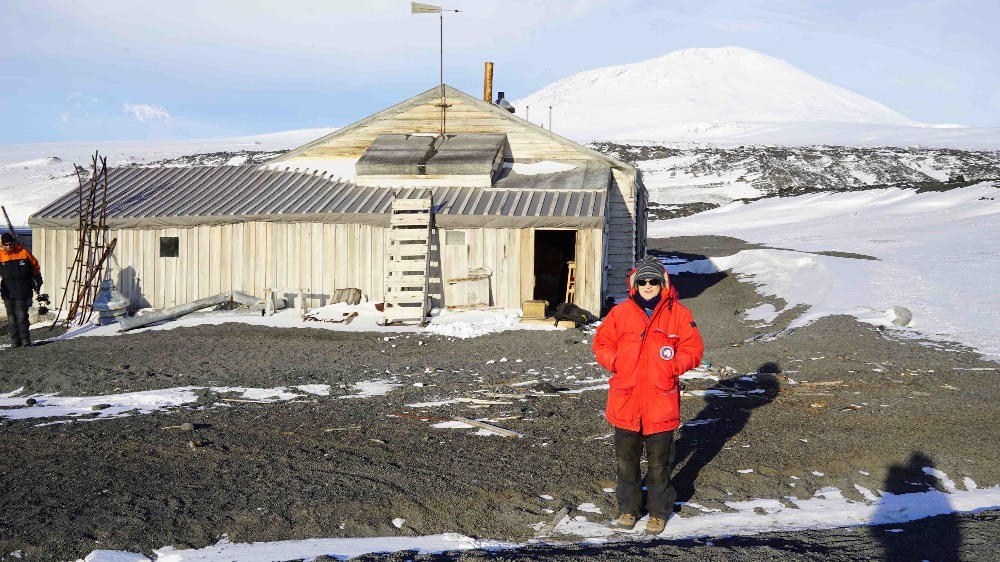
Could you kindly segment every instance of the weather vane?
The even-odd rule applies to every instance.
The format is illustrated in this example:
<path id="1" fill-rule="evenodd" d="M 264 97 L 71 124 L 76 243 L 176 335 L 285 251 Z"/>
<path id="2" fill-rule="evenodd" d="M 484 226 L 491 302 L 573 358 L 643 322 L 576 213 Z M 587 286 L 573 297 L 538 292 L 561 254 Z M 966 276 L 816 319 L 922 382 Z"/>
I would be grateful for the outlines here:
<path id="1" fill-rule="evenodd" d="M 418 14 L 435 13 L 439 14 L 440 20 L 440 79 L 439 81 L 440 87 L 441 129 L 441 139 L 444 139 L 446 127 L 445 122 L 446 106 L 447 108 L 443 77 L 443 12 L 452 12 L 459 13 L 461 10 L 447 10 L 439 6 L 419 3 L 415 2 L 411 2 L 411 14 Z"/>

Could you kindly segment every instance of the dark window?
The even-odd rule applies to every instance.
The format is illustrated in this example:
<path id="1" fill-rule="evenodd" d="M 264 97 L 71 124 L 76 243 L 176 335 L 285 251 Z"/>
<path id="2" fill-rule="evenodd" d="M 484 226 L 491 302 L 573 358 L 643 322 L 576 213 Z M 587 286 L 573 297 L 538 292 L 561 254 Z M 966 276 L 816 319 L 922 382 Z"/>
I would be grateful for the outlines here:
<path id="1" fill-rule="evenodd" d="M 179 237 L 160 237 L 160 257 L 179 257 Z"/>

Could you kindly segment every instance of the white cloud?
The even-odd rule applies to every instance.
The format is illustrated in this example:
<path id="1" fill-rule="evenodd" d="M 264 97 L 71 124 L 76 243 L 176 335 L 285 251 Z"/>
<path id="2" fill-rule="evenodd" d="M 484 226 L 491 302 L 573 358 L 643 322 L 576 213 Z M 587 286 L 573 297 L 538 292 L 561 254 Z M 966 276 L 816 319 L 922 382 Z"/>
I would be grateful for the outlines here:
<path id="1" fill-rule="evenodd" d="M 166 122 L 170 120 L 171 116 L 167 109 L 159 105 L 139 104 L 135 104 L 123 103 L 123 111 L 127 113 L 131 113 L 138 122 L 159 121 Z"/>
<path id="2" fill-rule="evenodd" d="M 65 111 L 67 112 L 63 112 L 60 116 L 60 121 L 64 123 L 65 123 L 69 122 L 70 118 L 70 111 Z"/>

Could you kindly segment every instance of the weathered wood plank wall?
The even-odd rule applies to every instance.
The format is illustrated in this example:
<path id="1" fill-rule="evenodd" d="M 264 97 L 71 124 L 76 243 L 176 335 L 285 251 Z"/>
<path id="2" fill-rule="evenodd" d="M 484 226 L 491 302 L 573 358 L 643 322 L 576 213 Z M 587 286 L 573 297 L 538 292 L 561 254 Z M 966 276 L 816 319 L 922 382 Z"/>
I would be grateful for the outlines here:
<path id="1" fill-rule="evenodd" d="M 355 287 L 377 302 L 383 298 L 385 244 L 388 228 L 356 224 L 328 224 L 249 222 L 228 225 L 138 230 L 110 230 L 110 236 L 120 239 L 111 261 L 112 277 L 121 292 L 135 301 L 135 306 L 170 307 L 235 289 L 263 298 L 266 288 L 307 289 L 307 307 L 327 305 L 335 289 Z M 464 245 L 446 246 L 446 229 L 434 234 L 441 241 L 440 268 L 430 276 L 445 279 L 467 276 L 469 269 L 486 268 L 493 272 L 489 280 L 492 307 L 519 308 L 523 300 L 529 299 L 533 280 L 533 243 L 523 243 L 534 235 L 530 229 L 455 228 L 464 235 Z M 67 270 L 75 253 L 76 232 L 72 229 L 34 229 L 36 255 L 40 261 L 52 299 L 58 303 L 62 296 Z M 600 304 L 602 230 L 579 230 L 577 236 L 578 305 L 598 312 Z M 159 257 L 161 237 L 178 237 L 180 252 L 177 258 Z M 440 306 L 448 304 L 439 296 L 433 305 Z"/>

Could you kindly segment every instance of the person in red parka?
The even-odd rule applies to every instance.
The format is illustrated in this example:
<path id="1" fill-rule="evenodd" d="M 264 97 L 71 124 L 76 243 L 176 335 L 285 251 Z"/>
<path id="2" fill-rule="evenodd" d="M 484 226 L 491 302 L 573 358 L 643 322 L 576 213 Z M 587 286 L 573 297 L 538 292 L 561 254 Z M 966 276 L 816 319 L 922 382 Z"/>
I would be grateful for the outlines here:
<path id="1" fill-rule="evenodd" d="M 614 443 L 617 466 L 616 496 L 619 512 L 616 525 L 632 530 L 643 512 L 640 460 L 645 446 L 647 459 L 646 483 L 648 520 L 645 531 L 651 534 L 661 534 L 678 495 L 670 480 L 674 453 L 674 430 L 680 426 L 680 399 L 679 376 L 701 363 L 704 345 L 691 311 L 679 302 L 677 291 L 670 285 L 663 264 L 656 257 L 647 257 L 637 262 L 628 277 L 629 298 L 613 307 L 596 332 L 592 347 L 597 360 L 611 374 L 605 417 L 615 428 Z"/>

